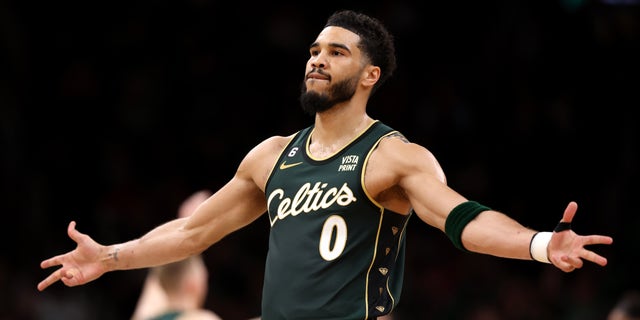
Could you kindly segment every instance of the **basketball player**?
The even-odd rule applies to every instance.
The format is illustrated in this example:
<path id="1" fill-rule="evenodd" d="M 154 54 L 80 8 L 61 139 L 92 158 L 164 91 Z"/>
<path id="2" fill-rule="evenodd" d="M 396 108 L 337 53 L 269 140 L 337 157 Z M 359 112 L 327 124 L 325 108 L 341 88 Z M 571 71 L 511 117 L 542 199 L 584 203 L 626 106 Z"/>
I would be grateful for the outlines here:
<path id="1" fill-rule="evenodd" d="M 154 267 L 150 269 L 146 278 L 139 298 L 131 320 L 222 320 L 217 314 L 210 310 L 204 308 L 209 286 L 209 274 L 203 259 L 201 255 L 194 255 L 185 259 L 159 266 Z M 183 201 L 178 211 L 178 218 L 187 217 L 205 200 L 212 194 L 207 190 L 201 190 L 193 194 Z"/>
<path id="2" fill-rule="evenodd" d="M 579 235 L 570 228 L 578 205 L 570 201 L 554 232 L 538 232 L 522 225 L 505 214 L 468 199 L 448 186 L 443 171 L 433 154 L 425 147 L 412 143 L 399 132 L 367 114 L 367 101 L 393 73 L 396 63 L 392 36 L 377 19 L 352 11 L 339 11 L 329 17 L 325 26 L 310 45 L 300 100 L 303 110 L 315 116 L 313 125 L 287 136 L 274 136 L 258 144 L 245 156 L 231 180 L 209 198 L 188 218 L 173 220 L 152 230 L 140 238 L 118 244 L 102 245 L 77 230 L 74 220 L 68 225 L 68 236 L 78 244 L 75 250 L 43 260 L 41 268 L 61 266 L 37 285 L 41 291 L 60 279 L 66 286 L 76 286 L 95 280 L 106 272 L 147 267 L 179 260 L 200 253 L 227 235 L 251 223 L 266 212 L 270 222 L 269 249 L 265 267 L 261 320 L 298 319 L 373 319 L 390 313 L 399 302 L 404 269 L 405 232 L 408 220 L 413 216 L 444 232 L 458 249 L 507 258 L 538 261 L 552 264 L 565 273 L 582 267 L 586 260 L 605 267 L 608 259 L 587 248 L 591 245 L 612 244 L 613 238 L 602 235 Z"/>

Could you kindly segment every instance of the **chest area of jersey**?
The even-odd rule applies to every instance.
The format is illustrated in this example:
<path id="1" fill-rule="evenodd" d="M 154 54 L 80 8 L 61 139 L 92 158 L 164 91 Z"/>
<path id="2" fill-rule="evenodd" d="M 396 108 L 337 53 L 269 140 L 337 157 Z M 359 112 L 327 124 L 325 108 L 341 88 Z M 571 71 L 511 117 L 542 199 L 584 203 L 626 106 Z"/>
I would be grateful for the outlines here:
<path id="1" fill-rule="evenodd" d="M 272 226 L 278 221 L 296 217 L 302 215 L 320 215 L 324 212 L 338 212 L 359 204 L 365 196 L 362 186 L 362 167 L 364 163 L 362 154 L 346 153 L 325 161 L 314 161 L 294 153 L 281 159 L 274 172 L 267 187 L 267 193 L 268 211 Z"/>

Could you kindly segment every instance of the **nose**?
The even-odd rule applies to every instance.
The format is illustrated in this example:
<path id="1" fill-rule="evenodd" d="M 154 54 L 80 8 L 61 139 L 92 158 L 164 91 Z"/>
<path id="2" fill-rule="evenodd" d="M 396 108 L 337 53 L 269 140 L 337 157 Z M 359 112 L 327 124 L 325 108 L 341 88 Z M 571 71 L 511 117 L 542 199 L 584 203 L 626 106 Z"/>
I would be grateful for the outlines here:
<path id="1" fill-rule="evenodd" d="M 324 54 L 320 53 L 316 55 L 311 57 L 310 59 L 310 63 L 313 68 L 325 68 L 326 66 L 326 59 L 324 58 Z"/>

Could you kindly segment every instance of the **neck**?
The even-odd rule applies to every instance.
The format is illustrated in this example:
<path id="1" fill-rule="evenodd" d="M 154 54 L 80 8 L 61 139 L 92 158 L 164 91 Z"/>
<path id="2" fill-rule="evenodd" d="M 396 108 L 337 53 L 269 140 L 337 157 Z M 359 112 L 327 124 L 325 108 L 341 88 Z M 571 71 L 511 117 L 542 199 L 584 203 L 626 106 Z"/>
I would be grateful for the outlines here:
<path id="1" fill-rule="evenodd" d="M 370 126 L 374 120 L 367 115 L 363 107 L 357 107 L 351 104 L 347 103 L 337 105 L 326 111 L 316 114 L 315 119 L 315 126 L 312 134 L 310 148 L 311 155 L 316 158 L 326 158 L 330 156 L 341 149 Z"/>

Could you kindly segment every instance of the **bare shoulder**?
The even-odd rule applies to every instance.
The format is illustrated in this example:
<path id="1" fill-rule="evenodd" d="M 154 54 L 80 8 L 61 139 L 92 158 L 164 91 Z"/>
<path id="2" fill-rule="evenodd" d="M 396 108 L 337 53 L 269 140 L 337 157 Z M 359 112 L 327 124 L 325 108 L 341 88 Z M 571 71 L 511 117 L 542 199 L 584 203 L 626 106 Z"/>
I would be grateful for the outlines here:
<path id="1" fill-rule="evenodd" d="M 184 312 L 178 319 L 179 320 L 222 320 L 222 318 L 220 317 L 215 313 L 209 310 L 203 309 L 199 309 L 197 310 L 192 310 Z"/>
<path id="2" fill-rule="evenodd" d="M 279 156 L 294 135 L 288 136 L 273 136 L 264 140 L 250 150 L 241 162 L 237 172 L 237 176 L 253 180 L 255 184 L 263 188 L 273 167 Z"/>
<path id="3" fill-rule="evenodd" d="M 372 165 L 378 165 L 386 167 L 392 170 L 400 176 L 413 174 L 417 171 L 432 174 L 443 182 L 446 182 L 446 178 L 438 161 L 432 152 L 425 147 L 416 143 L 409 141 L 405 136 L 397 132 L 384 138 L 380 143 L 378 147 L 372 155 Z"/>
<path id="4" fill-rule="evenodd" d="M 286 146 L 288 142 L 292 139 L 294 135 L 290 135 L 288 136 L 272 136 L 264 140 L 250 150 L 246 157 L 251 157 L 278 156 Z"/>
<path id="5" fill-rule="evenodd" d="M 409 213 L 412 207 L 411 200 L 417 190 L 421 190 L 430 185 L 440 185 L 446 182 L 444 174 L 434 155 L 423 146 L 411 142 L 405 137 L 399 133 L 394 133 L 382 139 L 367 161 L 365 172 L 365 187 L 367 191 L 375 200 L 386 208 L 399 213 Z"/>

